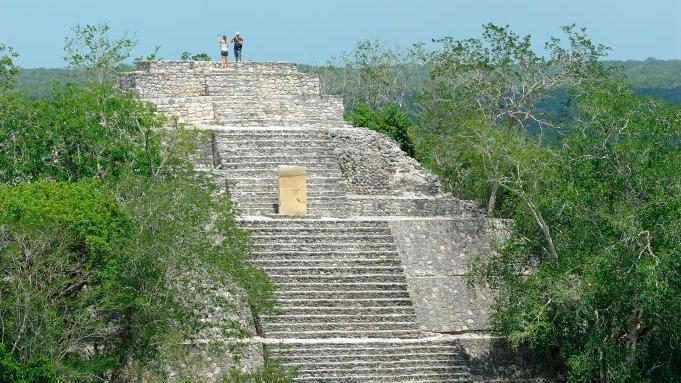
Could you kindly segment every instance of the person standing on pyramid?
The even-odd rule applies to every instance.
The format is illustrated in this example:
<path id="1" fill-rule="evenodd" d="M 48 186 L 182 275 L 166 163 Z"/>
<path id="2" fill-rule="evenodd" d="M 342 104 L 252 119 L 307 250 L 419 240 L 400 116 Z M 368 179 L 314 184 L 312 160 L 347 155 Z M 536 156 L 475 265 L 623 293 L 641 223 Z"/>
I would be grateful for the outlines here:
<path id="1" fill-rule="evenodd" d="M 239 32 L 236 32 L 234 36 L 231 38 L 230 43 L 234 42 L 234 49 L 235 61 L 242 61 L 242 55 L 241 53 L 244 39 L 241 36 Z"/>
<path id="2" fill-rule="evenodd" d="M 227 68 L 228 62 L 228 45 L 226 37 L 226 35 L 221 35 L 223 36 L 218 35 L 218 40 L 216 41 L 220 44 L 221 58 L 221 68 Z"/>

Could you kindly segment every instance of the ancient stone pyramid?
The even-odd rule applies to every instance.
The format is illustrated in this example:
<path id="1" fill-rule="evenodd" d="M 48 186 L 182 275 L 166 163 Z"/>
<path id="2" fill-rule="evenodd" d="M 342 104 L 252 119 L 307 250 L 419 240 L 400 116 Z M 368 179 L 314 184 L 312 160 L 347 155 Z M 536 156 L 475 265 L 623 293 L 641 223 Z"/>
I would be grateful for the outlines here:
<path id="1" fill-rule="evenodd" d="M 487 292 L 471 292 L 461 280 L 469 258 L 489 253 L 495 224 L 483 216 L 475 205 L 442 192 L 437 178 L 400 150 L 398 145 L 383 135 L 364 128 L 353 128 L 343 121 L 342 99 L 321 94 L 317 76 L 299 72 L 295 64 L 277 63 L 231 63 L 229 69 L 217 69 L 209 62 L 140 62 L 136 71 L 120 75 L 120 86 L 156 104 L 160 112 L 201 129 L 209 130 L 212 137 L 204 169 L 215 174 L 237 205 L 240 225 L 249 231 L 257 246 L 255 263 L 267 271 L 277 288 L 279 316 L 264 319 L 260 358 L 277 357 L 298 369 L 300 382 L 411 382 L 516 381 L 524 379 L 527 366 L 506 350 L 501 339 L 487 333 Z M 296 165 L 306 168 L 308 215 L 303 217 L 278 216 L 277 169 L 281 165 Z"/>

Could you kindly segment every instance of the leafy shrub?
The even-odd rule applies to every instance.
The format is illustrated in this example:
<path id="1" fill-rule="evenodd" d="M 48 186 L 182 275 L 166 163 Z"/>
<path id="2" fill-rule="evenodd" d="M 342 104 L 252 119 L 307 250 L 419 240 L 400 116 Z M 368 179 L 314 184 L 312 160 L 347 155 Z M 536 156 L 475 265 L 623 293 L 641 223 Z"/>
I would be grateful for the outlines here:
<path id="1" fill-rule="evenodd" d="M 11 93 L 0 97 L 0 140 L 3 144 L 0 150 L 0 181 L 9 183 L 28 182 L 39 179 L 49 179 L 61 181 L 76 180 L 83 177 L 94 177 L 102 180 L 131 172 L 138 174 L 151 174 L 159 164 L 159 145 L 158 134 L 154 133 L 153 128 L 162 126 L 164 121 L 155 115 L 153 107 L 136 100 L 130 95 L 122 94 L 105 87 L 85 87 L 74 85 L 67 85 L 61 88 L 55 88 L 50 99 L 29 100 L 20 93 Z"/>
<path id="2" fill-rule="evenodd" d="M 207 175 L 193 170 L 190 158 L 196 154 L 201 135 L 178 125 L 170 129 L 154 129 L 164 123 L 149 105 L 107 87 L 69 85 L 54 91 L 53 98 L 31 101 L 19 93 L 8 93 L 0 97 L 0 178 L 7 183 L 0 188 L 0 311 L 6 326 L 0 342 L 20 345 L 11 352 L 24 365 L 34 356 L 42 356 L 54 366 L 61 381 L 116 380 L 124 374 L 142 374 L 148 370 L 160 371 L 165 342 L 174 340 L 192 341 L 212 324 L 225 336 L 240 337 L 249 332 L 232 319 L 215 324 L 201 321 L 206 310 L 235 311 L 235 303 L 210 292 L 213 285 L 227 288 L 231 296 L 242 296 L 257 313 L 272 309 L 272 285 L 265 273 L 248 262 L 252 250 L 247 235 L 236 227 L 230 198 L 215 192 L 217 187 Z M 200 300 L 194 300 L 186 293 L 194 288 L 204 293 Z M 15 324 L 25 321 L 32 325 L 24 327 Z"/>
<path id="3" fill-rule="evenodd" d="M 52 365 L 44 359 L 38 358 L 31 359 L 25 364 L 18 361 L 11 353 L 6 350 L 6 346 L 0 342 L 0 382 L 7 383 L 58 383 L 57 375 Z"/>
<path id="4" fill-rule="evenodd" d="M 385 134 L 397 142 L 402 150 L 412 157 L 415 155 L 415 151 L 414 144 L 412 140 L 411 123 L 408 116 L 394 103 L 388 103 L 383 109 L 373 109 L 366 103 L 355 103 L 353 110 L 345 115 L 345 119 L 349 121 L 356 127 L 365 127 Z"/>
<path id="5" fill-rule="evenodd" d="M 222 383 L 292 383 L 294 378 L 298 375 L 295 369 L 285 367 L 279 360 L 269 360 L 264 366 L 257 370 L 252 372 L 245 372 L 235 368 L 229 371 L 229 375 L 222 380 Z"/>
<path id="6" fill-rule="evenodd" d="M 180 59 L 184 61 L 211 61 L 211 57 L 208 54 L 204 53 L 191 53 L 186 51 L 184 52 L 183 52 Z"/>

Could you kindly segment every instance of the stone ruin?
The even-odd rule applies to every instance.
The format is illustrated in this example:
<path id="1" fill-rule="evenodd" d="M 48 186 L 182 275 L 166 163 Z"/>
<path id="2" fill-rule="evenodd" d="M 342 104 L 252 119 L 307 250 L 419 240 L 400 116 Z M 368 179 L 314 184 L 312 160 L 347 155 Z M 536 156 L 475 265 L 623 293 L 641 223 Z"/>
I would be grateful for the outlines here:
<path id="1" fill-rule="evenodd" d="M 401 151 L 398 145 L 386 136 L 364 128 L 353 127 L 343 120 L 343 104 L 341 98 L 321 94 L 318 76 L 300 72 L 294 63 L 233 63 L 225 70 L 206 62 L 139 62 L 136 71 L 120 74 L 120 87 L 156 104 L 159 112 L 210 133 L 210 143 L 205 150 L 207 159 L 196 167 L 211 172 L 235 203 L 239 213 L 238 224 L 249 232 L 256 246 L 254 263 L 266 270 L 275 285 L 279 315 L 257 319 L 258 335 L 249 342 L 248 358 L 242 359 L 242 368 L 252 368 L 274 357 L 299 370 L 296 382 L 428 382 L 523 381 L 538 376 L 524 354 L 509 349 L 503 339 L 488 332 L 489 292 L 469 290 L 463 279 L 468 260 L 492 252 L 490 241 L 498 235 L 499 221 L 488 219 L 474 203 L 457 199 L 441 190 L 439 179 Z M 305 216 L 279 215 L 279 167 L 284 166 L 304 167 L 307 190 Z M 204 372 L 196 372 L 198 381 L 216 381 L 233 363 L 228 357 L 207 359 Z"/>

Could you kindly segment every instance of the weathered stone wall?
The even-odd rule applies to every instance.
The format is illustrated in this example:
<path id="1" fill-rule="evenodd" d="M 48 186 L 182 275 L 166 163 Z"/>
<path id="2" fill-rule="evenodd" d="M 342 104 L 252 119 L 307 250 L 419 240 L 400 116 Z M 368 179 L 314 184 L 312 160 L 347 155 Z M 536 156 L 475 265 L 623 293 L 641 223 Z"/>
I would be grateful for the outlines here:
<path id="1" fill-rule="evenodd" d="M 152 100 L 156 106 L 158 111 L 168 117 L 170 122 L 175 117 L 179 122 L 198 126 L 215 124 L 215 110 L 214 105 L 209 101 L 213 100 L 217 101 L 220 97 L 168 97 L 164 98 L 156 98 Z"/>
<path id="2" fill-rule="evenodd" d="M 190 69 L 190 63 L 184 62 L 156 62 L 154 63 L 140 63 L 137 71 L 122 73 L 119 77 L 119 85 L 121 89 L 128 91 L 135 91 L 143 98 L 204 96 L 211 95 L 221 96 L 226 95 L 250 95 L 257 96 L 263 99 L 274 96 L 289 96 L 298 95 L 303 96 L 320 95 L 319 77 L 311 74 L 301 73 L 290 70 L 291 65 L 270 63 L 255 63 L 235 64 L 227 68 L 214 68 L 211 63 L 193 63 L 196 69 Z"/>
<path id="3" fill-rule="evenodd" d="M 261 127 L 278 126 L 289 127 L 328 126 L 332 124 L 337 125 L 343 125 L 342 110 L 337 108 L 334 104 L 330 103 L 330 99 L 317 96 L 301 96 L 297 97 L 283 96 L 273 96 L 265 99 L 255 96 L 230 95 L 223 98 L 214 104 L 216 123 L 226 126 Z M 243 105 L 250 105 L 244 109 Z"/>
<path id="4" fill-rule="evenodd" d="M 410 294 L 415 304 L 419 323 L 430 331 L 445 333 L 488 330 L 488 306 L 492 298 L 488 291 L 473 291 L 465 285 L 463 277 L 467 269 L 468 262 L 477 257 L 485 257 L 491 253 L 493 240 L 499 239 L 503 232 L 503 222 L 481 218 L 443 218 L 437 218 L 392 220 L 390 224 L 405 270 L 410 290 Z"/>
<path id="5" fill-rule="evenodd" d="M 136 92 L 141 98 L 155 103 L 160 112 L 181 122 L 196 125 L 216 125 L 251 127 L 315 127 L 344 126 L 342 98 L 335 96 L 321 96 L 319 79 L 315 74 L 299 73 L 294 64 L 276 63 L 247 63 L 231 64 L 229 68 L 217 68 L 211 62 L 154 62 L 138 64 L 138 70 L 120 74 L 119 87 L 124 90 Z"/>
<path id="6" fill-rule="evenodd" d="M 216 63 L 209 61 L 144 61 L 137 64 L 136 71 L 157 72 L 185 72 L 208 71 L 216 68 Z M 278 62 L 243 62 L 239 63 L 230 63 L 228 69 L 239 68 L 248 73 L 267 74 L 284 74 L 282 75 L 299 73 L 296 64 L 292 63 Z"/>
<path id="7" fill-rule="evenodd" d="M 414 197 L 375 195 L 350 195 L 348 198 L 348 211 L 350 216 L 391 216 L 419 217 L 450 216 L 465 217 L 478 215 L 479 212 L 477 206 L 469 201 L 463 201 L 450 196 L 422 197 Z"/>
<path id="8" fill-rule="evenodd" d="M 343 129 L 331 129 L 330 133 L 336 147 L 336 152 L 350 193 L 361 195 L 390 195 L 435 196 L 441 194 L 440 186 L 438 178 L 421 167 L 415 159 L 409 157 L 400 149 L 398 144 L 385 135 L 365 128 L 345 128 Z"/>

